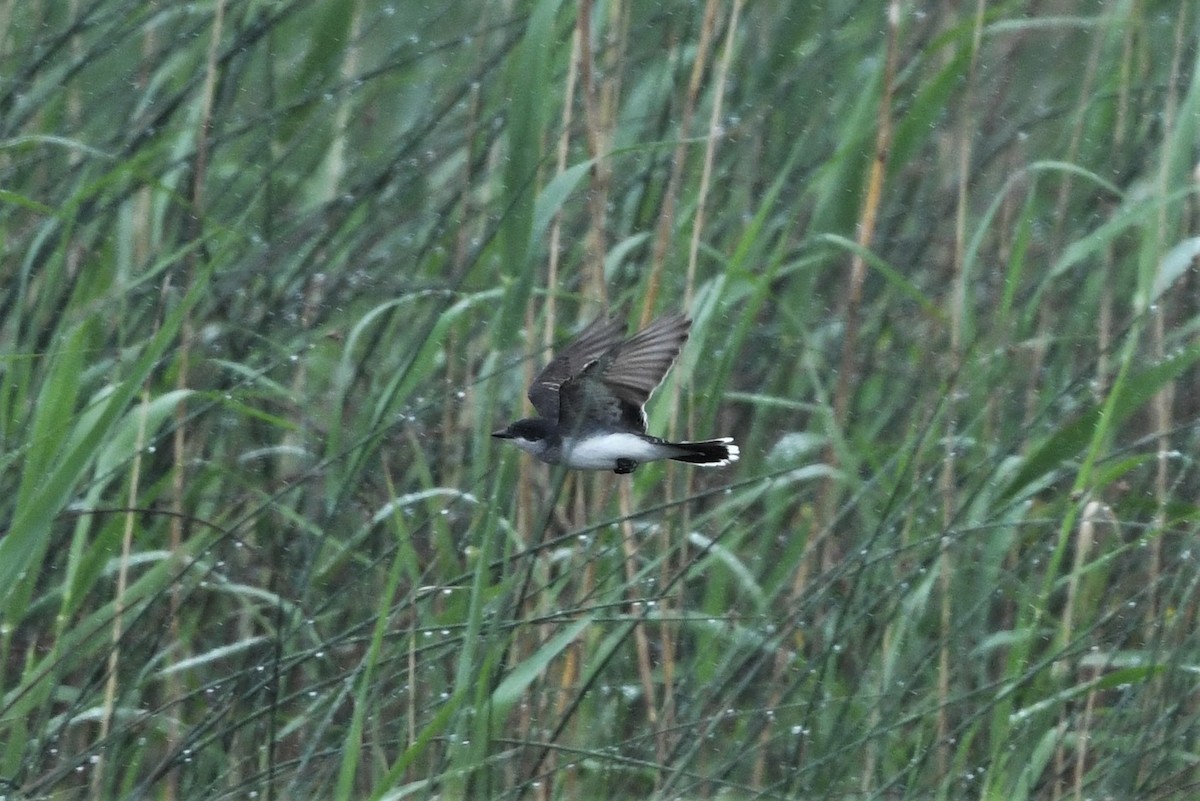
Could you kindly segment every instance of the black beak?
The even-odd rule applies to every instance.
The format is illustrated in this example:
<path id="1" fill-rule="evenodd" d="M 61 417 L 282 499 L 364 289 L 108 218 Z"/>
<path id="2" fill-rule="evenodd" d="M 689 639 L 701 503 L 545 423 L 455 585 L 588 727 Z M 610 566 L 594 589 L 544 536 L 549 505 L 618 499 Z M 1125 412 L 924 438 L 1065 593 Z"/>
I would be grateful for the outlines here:
<path id="1" fill-rule="evenodd" d="M 492 433 L 491 436 L 495 438 L 506 439 L 510 439 L 514 437 L 507 428 L 503 430 L 497 431 Z"/>

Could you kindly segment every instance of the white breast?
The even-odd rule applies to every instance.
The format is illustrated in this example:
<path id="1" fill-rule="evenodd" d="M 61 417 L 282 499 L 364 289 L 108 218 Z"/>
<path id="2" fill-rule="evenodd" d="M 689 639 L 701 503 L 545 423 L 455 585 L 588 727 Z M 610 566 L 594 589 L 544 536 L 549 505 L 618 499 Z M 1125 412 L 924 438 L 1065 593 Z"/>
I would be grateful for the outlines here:
<path id="1" fill-rule="evenodd" d="M 639 436 L 628 433 L 612 433 L 596 437 L 589 437 L 582 443 L 571 448 L 564 453 L 564 464 L 577 469 L 606 470 L 614 469 L 617 458 L 631 459 L 639 463 L 665 458 L 670 455 L 670 450 L 662 446 L 647 442 Z"/>

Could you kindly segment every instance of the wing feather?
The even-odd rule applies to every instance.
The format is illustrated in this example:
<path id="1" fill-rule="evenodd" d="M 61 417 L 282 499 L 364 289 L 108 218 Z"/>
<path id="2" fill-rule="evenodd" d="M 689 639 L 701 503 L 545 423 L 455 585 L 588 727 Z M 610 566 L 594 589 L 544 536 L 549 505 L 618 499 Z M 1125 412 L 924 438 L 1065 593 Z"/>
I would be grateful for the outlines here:
<path id="1" fill-rule="evenodd" d="M 679 354 L 688 336 L 691 322 L 684 315 L 672 315 L 656 320 L 645 329 L 606 353 L 603 358 L 602 379 L 623 401 L 643 406 L 662 381 Z"/>
<path id="2" fill-rule="evenodd" d="M 534 380 L 529 389 L 528 398 L 541 417 L 553 420 L 559 417 L 559 398 L 561 385 L 572 376 L 581 373 L 588 364 L 599 358 L 620 342 L 624 332 L 624 325 L 616 315 L 608 316 L 602 315 L 587 326 L 584 330 L 550 361 Z"/>
<path id="3" fill-rule="evenodd" d="M 615 345 L 561 384 L 560 392 L 562 396 L 558 418 L 561 427 L 568 430 L 587 420 L 644 433 L 646 421 L 643 407 L 675 361 L 688 335 L 691 320 L 682 315 L 671 315 L 655 321 L 642 331 L 625 341 Z"/>

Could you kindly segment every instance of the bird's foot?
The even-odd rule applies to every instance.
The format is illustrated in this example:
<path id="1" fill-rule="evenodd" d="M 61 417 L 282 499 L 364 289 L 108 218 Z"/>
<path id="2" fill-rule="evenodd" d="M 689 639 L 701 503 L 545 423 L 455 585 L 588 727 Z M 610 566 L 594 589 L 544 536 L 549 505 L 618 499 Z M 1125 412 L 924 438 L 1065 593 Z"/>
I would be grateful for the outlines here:
<path id="1" fill-rule="evenodd" d="M 628 474 L 633 472 L 638 465 L 638 462 L 632 459 L 622 458 L 617 458 L 614 473 L 619 474 Z"/>

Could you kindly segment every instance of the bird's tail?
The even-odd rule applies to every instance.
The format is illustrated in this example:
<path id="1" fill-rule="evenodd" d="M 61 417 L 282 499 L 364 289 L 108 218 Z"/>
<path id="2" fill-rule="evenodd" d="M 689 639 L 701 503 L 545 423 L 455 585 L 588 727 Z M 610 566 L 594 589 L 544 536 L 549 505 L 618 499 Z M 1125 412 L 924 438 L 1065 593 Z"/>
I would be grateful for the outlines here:
<path id="1" fill-rule="evenodd" d="M 673 460 L 697 465 L 714 467 L 727 465 L 739 460 L 740 450 L 730 436 L 706 441 L 669 443 L 680 450 L 681 454 L 669 457 Z"/>

